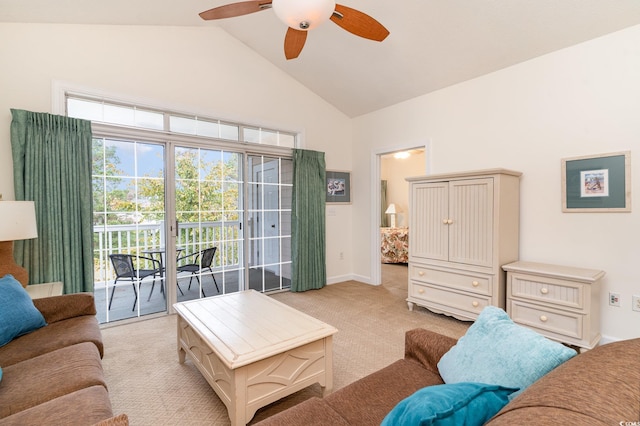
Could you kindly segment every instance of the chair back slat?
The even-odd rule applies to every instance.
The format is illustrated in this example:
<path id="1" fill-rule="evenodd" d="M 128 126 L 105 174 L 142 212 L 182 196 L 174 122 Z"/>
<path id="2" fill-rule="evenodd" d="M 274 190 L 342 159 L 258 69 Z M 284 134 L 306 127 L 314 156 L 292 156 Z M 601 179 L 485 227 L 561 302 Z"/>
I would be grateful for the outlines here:
<path id="1" fill-rule="evenodd" d="M 111 254 L 110 257 L 115 272 L 118 278 L 125 277 L 134 277 L 135 272 L 131 255 L 125 254 Z"/>
<path id="2" fill-rule="evenodd" d="M 216 251 L 217 247 L 214 247 L 203 250 L 202 255 L 202 260 L 201 267 L 204 268 L 210 268 L 212 264 Z"/>

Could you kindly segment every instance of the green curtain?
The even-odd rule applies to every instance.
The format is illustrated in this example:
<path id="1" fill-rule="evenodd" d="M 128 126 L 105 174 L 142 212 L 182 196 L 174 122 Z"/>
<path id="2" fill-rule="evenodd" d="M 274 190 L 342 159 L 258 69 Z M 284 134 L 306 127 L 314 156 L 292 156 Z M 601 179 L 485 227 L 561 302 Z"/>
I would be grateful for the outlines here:
<path id="1" fill-rule="evenodd" d="M 326 231 L 325 216 L 326 184 L 325 153 L 307 150 L 294 149 L 293 164 L 292 228 L 292 280 L 291 291 L 300 292 L 324 287 L 326 283 Z"/>
<path id="2" fill-rule="evenodd" d="M 12 109 L 11 138 L 14 172 L 15 200 L 31 200 L 35 201 L 38 238 L 24 241 L 15 241 L 14 254 L 16 261 L 29 271 L 30 283 L 63 281 L 65 293 L 93 291 L 93 256 L 91 171 L 92 159 L 92 142 L 91 125 L 89 121 L 48 114 Z"/>
<path id="3" fill-rule="evenodd" d="M 380 207 L 381 211 L 381 216 L 380 227 L 388 227 L 388 218 L 385 212 L 387 208 L 387 180 L 381 180 L 381 203 Z"/>

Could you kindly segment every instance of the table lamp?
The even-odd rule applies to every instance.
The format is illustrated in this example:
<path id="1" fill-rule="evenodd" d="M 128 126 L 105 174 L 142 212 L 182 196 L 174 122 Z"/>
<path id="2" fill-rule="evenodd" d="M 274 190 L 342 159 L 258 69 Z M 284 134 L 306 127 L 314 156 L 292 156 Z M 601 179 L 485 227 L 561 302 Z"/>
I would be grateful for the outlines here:
<path id="1" fill-rule="evenodd" d="M 391 219 L 391 228 L 395 228 L 396 226 L 396 213 L 397 213 L 395 204 L 391 203 L 385 212 L 385 214 L 389 214 Z"/>
<path id="2" fill-rule="evenodd" d="M 37 238 L 37 229 L 35 213 L 35 203 L 32 201 L 0 201 L 0 278 L 8 274 L 13 275 L 23 286 L 27 286 L 29 278 L 27 270 L 15 263 L 13 252 L 13 241 Z"/>

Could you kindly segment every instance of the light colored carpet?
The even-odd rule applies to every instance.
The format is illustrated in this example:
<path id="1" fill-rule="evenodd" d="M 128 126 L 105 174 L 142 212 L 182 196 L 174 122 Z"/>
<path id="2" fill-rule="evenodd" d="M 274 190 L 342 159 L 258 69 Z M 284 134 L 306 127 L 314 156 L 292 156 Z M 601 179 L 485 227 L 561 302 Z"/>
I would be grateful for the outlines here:
<path id="1" fill-rule="evenodd" d="M 178 363 L 176 335 L 176 316 L 173 315 L 102 329 L 106 353 L 103 362 L 114 413 L 127 413 L 132 425 L 229 425 L 230 421 L 225 407 L 193 364 L 189 361 L 182 365 Z M 383 265 L 383 285 L 372 286 L 352 281 L 328 286 L 322 289 L 303 293 L 279 293 L 272 297 L 336 327 L 339 331 L 334 337 L 334 391 L 401 358 L 404 352 L 404 335 L 407 330 L 420 327 L 458 338 L 465 333 L 470 323 L 463 322 L 416 307 L 413 312 L 408 311 L 405 300 L 407 296 L 407 265 Z M 258 411 L 251 423 L 258 421 L 314 396 L 321 396 L 321 387 L 316 384 Z"/>

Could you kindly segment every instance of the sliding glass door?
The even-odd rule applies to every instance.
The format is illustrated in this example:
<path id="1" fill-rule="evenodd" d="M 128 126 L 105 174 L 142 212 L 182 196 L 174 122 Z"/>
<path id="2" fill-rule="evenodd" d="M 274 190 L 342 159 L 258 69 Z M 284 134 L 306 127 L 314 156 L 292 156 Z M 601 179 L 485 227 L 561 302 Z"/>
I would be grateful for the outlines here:
<path id="1" fill-rule="evenodd" d="M 177 300 L 181 301 L 237 291 L 244 288 L 244 247 L 243 224 L 244 217 L 243 200 L 244 183 L 242 169 L 244 154 L 200 147 L 176 146 L 175 151 L 175 215 L 177 222 L 177 232 L 175 239 L 177 258 Z"/>
<path id="2" fill-rule="evenodd" d="M 289 288 L 291 283 L 291 204 L 293 168 L 291 159 L 287 159 L 257 155 L 249 155 L 247 171 L 248 179 L 248 223 L 250 248 L 249 253 L 249 288 L 263 292 Z"/>
<path id="3" fill-rule="evenodd" d="M 99 322 L 106 322 L 166 311 L 166 299 L 160 298 L 150 303 L 152 297 L 163 294 L 163 274 L 155 257 L 159 248 L 164 246 L 165 238 L 165 166 L 165 149 L 162 144 L 105 138 L 95 138 L 93 144 L 93 153 L 94 265 L 95 275 L 94 292 Z"/>
<path id="4" fill-rule="evenodd" d="M 168 311 L 172 303 L 249 289 L 265 292 L 289 288 L 291 276 L 291 225 L 292 159 L 278 156 L 268 156 L 215 148 L 208 145 L 142 141 L 98 137 L 94 142 L 93 188 L 94 194 L 94 226 L 95 294 L 98 318 L 101 323 Z M 122 271 L 123 255 L 131 259 L 131 271 Z"/>

